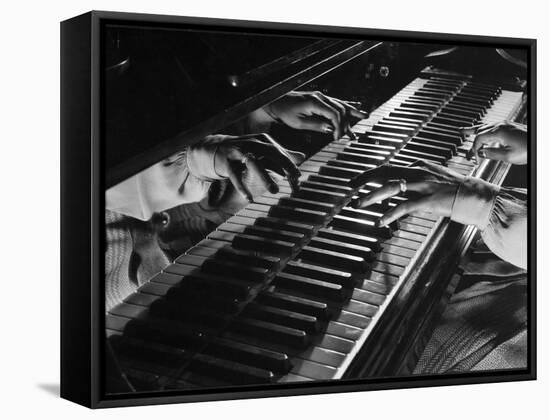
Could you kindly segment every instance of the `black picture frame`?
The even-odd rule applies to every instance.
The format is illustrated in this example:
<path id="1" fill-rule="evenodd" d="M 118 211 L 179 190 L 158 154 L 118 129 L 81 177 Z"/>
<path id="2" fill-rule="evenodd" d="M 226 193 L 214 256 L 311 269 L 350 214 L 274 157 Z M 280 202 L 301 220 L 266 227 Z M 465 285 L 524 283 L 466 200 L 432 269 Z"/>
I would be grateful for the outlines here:
<path id="1" fill-rule="evenodd" d="M 61 23 L 61 274 L 61 397 L 92 408 L 158 404 L 342 392 L 531 380 L 536 379 L 536 120 L 536 40 L 448 34 L 262 22 L 92 11 Z M 104 153 L 101 136 L 102 97 L 101 92 L 101 29 L 103 24 L 114 21 L 138 24 L 157 24 L 206 28 L 216 30 L 245 32 L 251 30 L 267 33 L 352 37 L 361 39 L 453 43 L 468 45 L 486 45 L 525 48 L 528 52 L 529 77 L 528 84 L 528 113 L 530 144 L 528 169 L 529 205 L 528 271 L 529 275 L 528 342 L 528 369 L 484 372 L 439 376 L 418 376 L 403 378 L 384 378 L 313 382 L 309 384 L 283 384 L 178 392 L 135 396 L 131 395 L 105 395 L 102 388 L 104 328 L 103 312 L 104 238 L 104 187 L 107 183 L 104 164 Z"/>

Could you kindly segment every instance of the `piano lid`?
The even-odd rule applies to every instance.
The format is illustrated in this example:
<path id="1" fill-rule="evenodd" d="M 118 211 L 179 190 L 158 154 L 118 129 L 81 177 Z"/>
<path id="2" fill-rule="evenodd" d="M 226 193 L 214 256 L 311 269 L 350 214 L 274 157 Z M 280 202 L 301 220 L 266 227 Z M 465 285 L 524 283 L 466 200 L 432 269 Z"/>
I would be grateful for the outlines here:
<path id="1" fill-rule="evenodd" d="M 106 188 L 110 187 L 174 153 L 187 145 L 226 127 L 254 110 L 377 46 L 378 42 L 343 39 L 331 39 L 300 36 L 289 36 L 183 29 L 146 28 L 128 25 L 109 24 L 105 26 L 103 40 L 103 136 L 105 148 Z"/>

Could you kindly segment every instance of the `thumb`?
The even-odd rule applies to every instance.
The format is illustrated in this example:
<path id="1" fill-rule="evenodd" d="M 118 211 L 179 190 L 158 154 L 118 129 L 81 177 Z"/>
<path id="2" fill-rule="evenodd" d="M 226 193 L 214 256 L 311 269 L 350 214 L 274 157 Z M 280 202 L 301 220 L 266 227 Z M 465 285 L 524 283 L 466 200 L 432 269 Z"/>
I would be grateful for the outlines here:
<path id="1" fill-rule="evenodd" d="M 497 147 L 483 147 L 478 152 L 478 156 L 482 158 L 487 158 L 487 159 L 503 161 L 508 161 L 510 152 L 507 148 Z"/>

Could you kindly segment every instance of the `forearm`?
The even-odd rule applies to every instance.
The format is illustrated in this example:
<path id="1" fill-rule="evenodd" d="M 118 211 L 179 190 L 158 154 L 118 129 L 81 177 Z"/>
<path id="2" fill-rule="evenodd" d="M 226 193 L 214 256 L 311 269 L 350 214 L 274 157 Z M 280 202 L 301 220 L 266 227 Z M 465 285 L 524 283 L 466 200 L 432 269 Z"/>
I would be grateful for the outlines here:
<path id="1" fill-rule="evenodd" d="M 199 201 L 206 196 L 212 182 L 220 177 L 216 176 L 214 165 L 214 154 L 207 148 L 190 146 L 184 151 L 176 154 L 160 162 L 129 178 L 106 191 L 106 209 L 141 220 L 149 220 L 154 212 L 160 212 L 179 205 Z M 209 174 L 209 176 L 198 176 L 199 173 Z M 216 144 L 212 144 L 210 148 L 215 148 Z"/>

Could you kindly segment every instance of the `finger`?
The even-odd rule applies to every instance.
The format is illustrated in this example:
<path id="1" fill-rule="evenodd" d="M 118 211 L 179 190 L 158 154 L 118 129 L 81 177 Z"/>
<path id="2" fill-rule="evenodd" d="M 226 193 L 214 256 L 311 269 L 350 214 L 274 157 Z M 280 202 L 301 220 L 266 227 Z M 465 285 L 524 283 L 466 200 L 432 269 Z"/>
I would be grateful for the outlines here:
<path id="1" fill-rule="evenodd" d="M 395 221 L 407 215 L 418 211 L 422 211 L 431 210 L 433 207 L 433 199 L 431 196 L 427 196 L 414 200 L 409 200 L 405 202 L 398 205 L 384 214 L 378 221 L 378 226 L 385 226 L 389 225 Z"/>
<path id="2" fill-rule="evenodd" d="M 337 101 L 343 105 L 351 116 L 358 119 L 365 119 L 369 117 L 369 113 L 366 112 L 358 109 L 355 107 L 362 104 L 360 102 L 346 101 L 335 98 L 332 98 L 336 101 Z"/>
<path id="3" fill-rule="evenodd" d="M 477 156 L 480 149 L 485 146 L 499 140 L 491 133 L 491 129 L 487 129 L 483 131 L 481 131 L 477 134 L 474 140 L 472 147 L 469 152 L 468 156 L 471 158 L 473 156 Z"/>
<path id="4" fill-rule="evenodd" d="M 349 123 L 347 123 L 346 126 L 346 132 L 352 141 L 353 140 L 357 140 L 357 135 L 353 132 Z"/>
<path id="5" fill-rule="evenodd" d="M 278 185 L 276 183 L 267 172 L 256 160 L 253 155 L 248 154 L 246 160 L 246 166 L 249 173 L 259 179 L 262 184 L 270 193 L 274 194 L 278 193 L 279 189 Z"/>
<path id="6" fill-rule="evenodd" d="M 351 114 L 350 109 L 356 109 L 347 105 L 341 101 L 335 98 L 329 97 L 321 94 L 320 99 L 332 106 L 338 110 L 341 116 L 341 126 L 342 134 L 348 134 L 351 140 L 357 140 L 357 136 L 355 134 L 351 129 L 349 121 L 349 117 Z"/>
<path id="7" fill-rule="evenodd" d="M 508 148 L 502 147 L 484 147 L 479 150 L 477 154 L 479 157 L 493 160 L 508 161 L 510 152 Z"/>
<path id="8" fill-rule="evenodd" d="M 383 183 L 390 179 L 398 179 L 403 178 L 409 180 L 416 179 L 418 176 L 421 169 L 406 167 L 402 167 L 385 164 L 364 172 L 351 180 L 349 185 L 353 188 L 357 188 L 362 186 L 369 182 L 376 182 Z"/>
<path id="9" fill-rule="evenodd" d="M 240 169 L 236 169 L 237 163 L 242 161 L 246 159 L 246 155 L 244 155 L 238 148 L 234 148 L 231 152 L 232 158 L 236 160 L 229 160 L 227 165 L 228 177 L 230 181 L 238 193 L 242 195 L 248 202 L 253 202 L 253 198 L 252 196 L 245 186 L 242 180 L 242 172 Z"/>
<path id="10" fill-rule="evenodd" d="M 470 135 L 476 135 L 483 131 L 493 127 L 493 124 L 483 123 L 479 123 L 481 124 L 476 124 L 469 127 L 465 127 L 459 128 L 459 133 L 462 139 L 462 141 L 467 141 L 466 137 Z"/>
<path id="11" fill-rule="evenodd" d="M 293 192 L 297 192 L 299 189 L 299 178 L 302 176 L 300 171 L 288 153 L 283 154 L 272 150 L 270 153 L 264 155 L 263 164 L 267 169 L 270 169 L 282 176 L 286 176 L 287 179 Z"/>
<path id="12" fill-rule="evenodd" d="M 328 133 L 333 135 L 334 131 L 334 127 L 329 123 L 322 119 L 313 117 L 305 117 L 301 122 L 301 129 L 306 130 L 324 133 Z"/>
<path id="13" fill-rule="evenodd" d="M 454 178 L 461 178 L 462 176 L 458 173 L 447 167 L 442 166 L 442 165 L 427 161 L 419 160 L 408 166 L 413 167 L 423 168 L 428 170 L 433 173 Z"/>
<path id="14" fill-rule="evenodd" d="M 341 136 L 345 133 L 349 133 L 348 128 L 349 128 L 348 113 L 346 107 L 336 99 L 332 98 L 322 94 L 318 94 L 318 98 L 325 103 L 333 108 L 337 110 L 340 116 L 340 124 Z"/>
<path id="15" fill-rule="evenodd" d="M 294 163 L 297 165 L 301 164 L 305 159 L 305 154 L 300 152 L 291 150 L 287 150 L 288 153 L 291 157 Z"/>
<path id="16" fill-rule="evenodd" d="M 331 122 L 334 130 L 333 135 L 334 139 L 336 140 L 340 138 L 342 134 L 341 128 L 341 117 L 339 112 L 331 106 L 324 102 L 316 96 L 313 95 L 311 104 L 312 112 L 323 117 Z"/>
<path id="17" fill-rule="evenodd" d="M 294 192 L 299 190 L 299 180 L 301 173 L 294 160 L 297 155 L 302 156 L 302 154 L 298 152 L 293 152 L 294 157 L 289 154 L 287 150 L 281 146 L 267 134 L 256 134 L 257 141 L 244 144 L 243 147 L 249 146 L 253 146 L 255 156 L 261 157 L 263 166 L 283 176 L 287 176 L 290 185 Z"/>
<path id="18" fill-rule="evenodd" d="M 253 198 L 246 188 L 241 179 L 241 175 L 240 171 L 236 171 L 231 163 L 228 167 L 228 177 L 230 181 L 235 188 L 237 192 L 241 194 L 246 200 L 252 203 L 253 202 Z"/>
<path id="19" fill-rule="evenodd" d="M 487 128 L 491 126 L 491 124 L 485 123 L 480 123 L 471 126 L 465 127 L 460 127 L 459 130 L 463 135 L 472 135 L 477 133 L 481 130 L 485 128 Z"/>
<path id="20" fill-rule="evenodd" d="M 385 200 L 399 194 L 401 192 L 400 181 L 398 180 L 391 180 L 384 185 L 380 188 L 363 197 L 353 201 L 350 203 L 353 208 L 364 208 L 369 206 L 377 202 Z"/>

